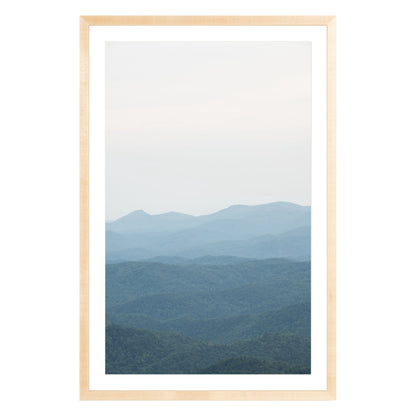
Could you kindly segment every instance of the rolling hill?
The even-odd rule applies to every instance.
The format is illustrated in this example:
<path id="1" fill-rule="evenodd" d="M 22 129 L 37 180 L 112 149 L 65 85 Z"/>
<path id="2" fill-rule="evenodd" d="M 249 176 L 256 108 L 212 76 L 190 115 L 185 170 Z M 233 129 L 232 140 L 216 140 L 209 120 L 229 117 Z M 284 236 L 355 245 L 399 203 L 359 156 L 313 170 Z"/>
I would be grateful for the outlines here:
<path id="1" fill-rule="evenodd" d="M 107 323 L 112 323 L 119 324 L 140 329 L 147 329 L 175 333 L 188 336 L 200 340 L 220 344 L 227 344 L 260 336 L 266 333 L 271 333 L 275 332 L 284 333 L 292 333 L 310 336 L 311 327 L 310 314 L 310 303 L 300 303 L 264 313 L 251 315 L 240 315 L 223 318 L 207 319 L 197 319 L 186 317 L 170 319 L 163 321 L 152 318 L 147 315 L 131 313 L 107 313 Z"/>
<path id="2" fill-rule="evenodd" d="M 293 371 L 299 371 L 301 367 L 310 368 L 310 338 L 306 336 L 287 334 L 268 334 L 258 338 L 229 345 L 217 345 L 211 344 L 180 335 L 146 330 L 142 330 L 116 325 L 107 325 L 106 330 L 106 374 L 188 374 L 203 371 L 217 371 L 222 362 L 229 359 L 242 357 L 264 361 L 276 361 L 286 363 L 281 366 L 287 371 L 288 366 L 294 366 Z M 262 373 L 264 364 L 257 367 L 257 373 Z M 256 373 L 256 368 L 252 367 L 249 373 Z M 275 371 L 280 370 L 275 366 Z"/>
<path id="3" fill-rule="evenodd" d="M 106 311 L 106 372 L 112 374 L 310 374 L 311 290 L 311 208 L 284 202 L 256 206 L 236 205 L 209 215 L 195 216 L 172 212 L 158 215 L 150 215 L 140 209 L 106 225 L 106 266 L 105 271 Z"/>
<path id="4" fill-rule="evenodd" d="M 258 284 L 269 281 L 274 281 L 284 287 L 293 287 L 301 285 L 303 291 L 309 289 L 310 271 L 310 262 L 296 262 L 284 259 L 269 259 L 263 260 L 246 261 L 235 264 L 216 265 L 212 264 L 168 264 L 145 262 L 131 262 L 111 264 L 106 264 L 106 308 L 135 300 L 137 298 L 151 295 L 174 294 L 182 294 L 195 292 L 231 289 L 250 284 Z"/>
<path id="5" fill-rule="evenodd" d="M 194 372 L 194 374 L 310 374 L 310 367 L 303 365 L 294 365 L 279 361 L 270 361 L 249 357 L 243 357 L 232 358 L 220 361 L 206 368 L 200 369 Z"/>

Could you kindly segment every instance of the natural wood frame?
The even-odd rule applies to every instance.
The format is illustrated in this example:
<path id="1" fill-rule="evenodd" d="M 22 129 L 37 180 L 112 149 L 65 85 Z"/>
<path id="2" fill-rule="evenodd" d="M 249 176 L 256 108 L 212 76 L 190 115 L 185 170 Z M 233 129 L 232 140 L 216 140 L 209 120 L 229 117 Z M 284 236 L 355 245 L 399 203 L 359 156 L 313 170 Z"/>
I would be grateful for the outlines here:
<path id="1" fill-rule="evenodd" d="M 335 52 L 336 48 L 335 29 L 335 16 L 80 16 L 80 23 L 80 400 L 87 400 L 335 400 L 336 396 L 336 153 L 335 142 L 336 120 L 336 103 Z M 327 386 L 327 390 L 287 391 L 280 390 L 272 391 L 169 391 L 131 390 L 127 391 L 110 390 L 89 390 L 89 383 L 89 26 L 135 26 L 137 25 L 172 26 L 197 26 L 201 25 L 222 26 L 326 26 L 327 30 Z"/>

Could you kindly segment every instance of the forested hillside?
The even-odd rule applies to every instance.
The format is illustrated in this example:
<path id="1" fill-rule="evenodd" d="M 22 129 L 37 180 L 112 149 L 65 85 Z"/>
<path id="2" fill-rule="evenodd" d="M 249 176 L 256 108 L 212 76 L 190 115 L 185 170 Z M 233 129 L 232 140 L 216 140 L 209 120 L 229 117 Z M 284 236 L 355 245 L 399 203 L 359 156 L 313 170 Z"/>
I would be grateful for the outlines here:
<path id="1" fill-rule="evenodd" d="M 133 328 L 111 324 L 106 327 L 106 373 L 111 374 L 183 374 L 220 371 L 221 364 L 228 365 L 226 359 L 243 357 L 262 361 L 264 365 L 267 361 L 285 363 L 271 368 L 277 369 L 281 368 L 297 370 L 301 367 L 305 370 L 310 368 L 310 338 L 306 336 L 289 334 L 268 334 L 255 339 L 239 342 L 229 345 L 218 345 L 196 340 L 181 335 Z M 252 373 L 261 373 L 262 368 L 251 367 L 245 366 Z"/>
<path id="2" fill-rule="evenodd" d="M 151 215 L 139 210 L 106 225 L 106 372 L 113 374 L 222 374 L 299 374 L 310 373 L 311 299 L 310 224 L 310 208 L 285 202 L 278 202 L 255 206 L 236 205 L 209 215 L 195 216 L 172 212 L 159 215 Z"/>
<path id="3" fill-rule="evenodd" d="M 107 324 L 106 347 L 106 368 L 108 373 L 152 373 L 156 374 L 221 373 L 310 373 L 310 262 L 294 262 L 286 259 L 242 260 L 232 264 L 175 264 L 140 262 L 109 264 L 106 269 L 106 316 Z"/>

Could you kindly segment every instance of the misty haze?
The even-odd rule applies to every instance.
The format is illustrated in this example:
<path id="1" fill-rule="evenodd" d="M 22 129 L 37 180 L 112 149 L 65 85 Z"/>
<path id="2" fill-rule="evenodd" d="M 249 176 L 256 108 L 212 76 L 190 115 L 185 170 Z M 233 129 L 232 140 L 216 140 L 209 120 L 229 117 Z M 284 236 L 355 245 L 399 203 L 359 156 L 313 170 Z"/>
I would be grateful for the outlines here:
<path id="1" fill-rule="evenodd" d="M 106 374 L 311 374 L 311 47 L 309 42 L 107 42 L 106 47 L 106 242 L 105 246 L 106 268 Z"/>

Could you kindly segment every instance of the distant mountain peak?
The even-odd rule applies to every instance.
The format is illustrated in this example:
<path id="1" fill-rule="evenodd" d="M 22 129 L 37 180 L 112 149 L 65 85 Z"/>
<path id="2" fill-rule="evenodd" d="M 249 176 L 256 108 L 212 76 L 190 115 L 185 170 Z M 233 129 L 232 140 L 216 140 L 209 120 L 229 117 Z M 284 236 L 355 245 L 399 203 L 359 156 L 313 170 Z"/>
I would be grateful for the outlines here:
<path id="1" fill-rule="evenodd" d="M 194 217 L 191 215 L 182 213 L 173 211 L 169 211 L 169 212 L 158 214 L 153 214 L 153 216 L 162 216 L 177 217 L 181 216 L 182 217 Z M 150 215 L 152 215 L 151 213 Z"/>
<path id="2" fill-rule="evenodd" d="M 310 205 L 302 205 L 291 202 L 285 201 L 277 201 L 260 204 L 234 204 L 222 209 L 213 212 L 209 214 L 197 215 L 188 214 L 180 212 L 175 211 L 171 211 L 157 214 L 150 214 L 142 209 L 136 210 L 129 213 L 113 221 L 108 221 L 108 223 L 114 222 L 124 218 L 130 217 L 180 217 L 178 216 L 191 218 L 206 217 L 227 211 L 244 210 L 280 207 L 289 207 L 310 208 Z"/>
<path id="3" fill-rule="evenodd" d="M 174 211 L 157 214 L 150 214 L 141 209 L 132 212 L 106 225 L 107 230 L 122 234 L 153 233 L 181 231 L 191 233 L 187 236 L 192 239 L 198 233 L 202 243 L 213 238 L 227 240 L 237 240 L 255 235 L 276 234 L 295 228 L 310 224 L 310 207 L 282 201 L 257 205 L 236 204 L 210 214 L 202 215 L 191 215 Z M 181 242 L 182 237 L 177 236 Z M 146 245 L 151 243 L 147 241 Z"/>
<path id="4" fill-rule="evenodd" d="M 127 216 L 131 215 L 134 216 L 147 216 L 151 215 L 147 213 L 143 210 L 136 210 L 126 215 Z"/>

